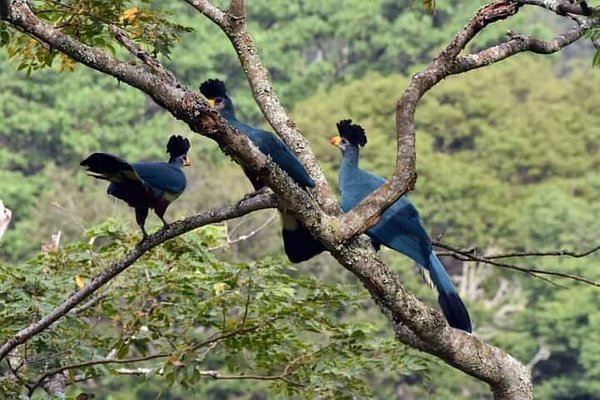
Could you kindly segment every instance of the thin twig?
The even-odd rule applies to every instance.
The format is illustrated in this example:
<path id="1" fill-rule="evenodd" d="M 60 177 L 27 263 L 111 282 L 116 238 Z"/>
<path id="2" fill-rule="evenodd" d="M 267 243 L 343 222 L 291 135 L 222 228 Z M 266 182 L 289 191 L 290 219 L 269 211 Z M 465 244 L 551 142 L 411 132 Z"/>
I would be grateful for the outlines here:
<path id="1" fill-rule="evenodd" d="M 82 314 L 86 310 L 96 306 L 99 303 L 107 297 L 106 293 L 92 297 L 91 299 L 84 303 L 80 306 L 71 310 L 71 313 L 78 315 Z"/>
<path id="2" fill-rule="evenodd" d="M 9 359 L 5 359 L 6 363 L 10 371 L 15 378 L 29 390 L 31 390 L 31 383 L 27 381 L 22 377 L 18 374 L 17 370 L 23 365 L 22 361 L 17 369 L 13 368 Z"/>
<path id="3" fill-rule="evenodd" d="M 209 251 L 213 251 L 218 250 L 239 242 L 247 240 L 251 238 L 266 228 L 269 224 L 275 220 L 277 213 L 273 213 L 266 221 L 256 228 L 249 232 L 241 235 L 234 239 L 228 237 L 226 243 L 208 248 Z"/>
<path id="4" fill-rule="evenodd" d="M 239 374 L 225 374 L 217 370 L 206 370 L 196 372 L 201 376 L 206 377 L 210 377 L 214 379 L 225 380 L 256 380 L 271 381 L 280 380 L 285 382 L 290 385 L 297 387 L 305 387 L 301 383 L 290 380 L 284 373 L 276 375 Z M 127 368 L 121 368 L 116 370 L 117 374 L 128 375 L 146 375 L 152 372 L 155 368 L 137 368 L 133 369 Z M 162 370 L 157 373 L 162 375 Z"/>
<path id="5" fill-rule="evenodd" d="M 519 257 L 529 257 L 536 256 L 534 257 L 566 256 L 576 258 L 580 258 L 585 257 L 594 253 L 600 250 L 600 246 L 597 246 L 591 249 L 580 253 L 568 250 L 549 251 L 545 252 L 539 251 L 528 251 L 514 252 L 505 254 L 491 255 L 486 256 L 487 259 L 497 259 Z"/>
<path id="6" fill-rule="evenodd" d="M 470 261 L 479 262 L 504 268 L 519 271 L 546 281 L 554 285 L 558 285 L 557 283 L 547 279 L 539 275 L 546 275 L 559 277 L 573 280 L 588 284 L 593 286 L 600 287 L 600 282 L 596 282 L 586 278 L 577 275 L 555 271 L 543 270 L 535 268 L 522 267 L 517 265 L 498 262 L 494 261 L 487 256 L 479 256 L 473 251 L 465 251 L 460 249 L 440 242 L 435 242 L 435 246 L 448 250 L 456 255 L 449 254 L 452 256 L 462 261 Z"/>
<path id="7" fill-rule="evenodd" d="M 147 361 L 156 359 L 169 357 L 173 355 L 173 352 L 160 352 L 162 353 L 153 354 L 141 357 L 137 357 L 124 359 L 117 359 L 110 357 L 98 360 L 91 360 L 75 364 L 68 365 L 56 368 L 46 372 L 38 377 L 31 387 L 28 387 L 30 396 L 47 379 L 52 376 L 68 370 L 89 367 L 97 365 L 114 364 L 129 364 Z M 278 318 L 272 318 L 247 328 L 242 327 L 233 331 L 213 337 L 187 348 L 182 352 L 196 351 L 201 348 L 234 336 L 251 332 L 259 329 L 275 321 Z"/>

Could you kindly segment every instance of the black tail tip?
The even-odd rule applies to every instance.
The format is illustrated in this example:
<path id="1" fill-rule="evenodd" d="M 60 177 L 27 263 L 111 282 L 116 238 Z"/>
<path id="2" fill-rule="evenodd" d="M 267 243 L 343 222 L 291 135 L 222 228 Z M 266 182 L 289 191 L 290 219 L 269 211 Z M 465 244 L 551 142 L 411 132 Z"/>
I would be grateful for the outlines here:
<path id="1" fill-rule="evenodd" d="M 326 250 L 325 247 L 317 240 L 313 238 L 309 231 L 299 225 L 295 230 L 282 229 L 282 237 L 283 239 L 285 252 L 291 263 L 299 263 L 308 260 Z"/>
<path id="2" fill-rule="evenodd" d="M 438 301 L 445 317 L 451 327 L 471 333 L 472 329 L 471 321 L 466 307 L 457 293 L 450 293 L 446 294 L 440 294 Z"/>
<path id="3" fill-rule="evenodd" d="M 123 159 L 113 155 L 105 153 L 94 153 L 79 163 L 80 165 L 85 167 L 89 171 L 97 173 L 116 173 L 125 170 L 130 170 L 134 169 Z"/>

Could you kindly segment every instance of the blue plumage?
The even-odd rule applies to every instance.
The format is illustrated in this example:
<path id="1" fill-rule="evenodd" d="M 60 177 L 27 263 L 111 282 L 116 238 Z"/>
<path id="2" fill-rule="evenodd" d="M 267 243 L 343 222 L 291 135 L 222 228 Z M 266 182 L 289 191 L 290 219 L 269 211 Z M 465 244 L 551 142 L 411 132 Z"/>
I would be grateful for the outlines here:
<path id="1" fill-rule="evenodd" d="M 224 114 L 229 123 L 241 132 L 245 133 L 248 137 L 259 149 L 264 154 L 270 156 L 274 163 L 278 165 L 283 170 L 302 188 L 308 187 L 312 188 L 316 185 L 313 180 L 309 175 L 304 166 L 298 158 L 285 143 L 284 143 L 275 135 L 262 129 L 256 128 L 239 121 L 235 118 L 229 118 Z"/>
<path id="2" fill-rule="evenodd" d="M 132 164 L 133 167 L 143 181 L 153 190 L 157 197 L 179 195 L 186 189 L 186 178 L 182 168 L 182 164 L 178 163 L 156 162 L 144 162 L 142 163 L 136 163 Z"/>
<path id="3" fill-rule="evenodd" d="M 200 91 L 231 125 L 244 134 L 255 144 L 262 153 L 268 156 L 302 188 L 313 188 L 315 183 L 302 163 L 289 147 L 276 136 L 271 133 L 244 123 L 237 119 L 234 106 L 227 93 L 225 85 L 221 80 L 210 79 L 201 84 Z M 309 231 L 290 213 L 283 212 L 281 216 L 282 222 L 282 235 L 285 251 L 289 260 L 294 263 L 305 261 L 325 250 L 324 246 L 317 240 L 313 238 Z M 251 171 L 242 165 L 242 169 L 252 184 L 255 190 L 261 190 L 266 187 L 263 181 Z"/>
<path id="4" fill-rule="evenodd" d="M 126 202 L 130 206 L 134 208 L 136 213 L 136 220 L 142 231 L 144 239 L 147 235 L 144 226 L 149 209 L 152 208 L 165 225 L 168 225 L 164 218 L 164 214 L 168 206 L 183 193 L 186 187 L 186 178 L 182 168 L 186 165 L 190 165 L 187 153 L 190 147 L 190 141 L 182 137 L 173 135 L 167 145 L 167 151 L 170 155 L 169 162 L 144 162 L 131 164 L 116 156 L 105 153 L 94 153 L 80 163 L 92 177 L 110 181 L 107 193 Z"/>
<path id="5" fill-rule="evenodd" d="M 414 260 L 417 264 L 428 271 L 431 279 L 439 294 L 438 300 L 446 318 L 451 326 L 471 333 L 471 322 L 467 311 L 443 265 L 433 250 L 431 240 L 424 228 L 417 210 L 406 196 L 402 196 L 382 214 L 378 223 L 367 231 L 367 235 L 373 240 L 374 244 L 382 244 L 399 252 Z M 359 159 L 359 146 L 366 144 L 366 135 L 360 126 L 351 124 L 350 120 L 338 123 L 339 136 L 331 139 L 331 143 L 337 146 L 342 150 L 343 158 L 339 176 L 342 209 L 346 212 L 350 210 L 371 193 L 385 183 L 384 179 L 367 171 L 360 169 L 358 165 Z"/>

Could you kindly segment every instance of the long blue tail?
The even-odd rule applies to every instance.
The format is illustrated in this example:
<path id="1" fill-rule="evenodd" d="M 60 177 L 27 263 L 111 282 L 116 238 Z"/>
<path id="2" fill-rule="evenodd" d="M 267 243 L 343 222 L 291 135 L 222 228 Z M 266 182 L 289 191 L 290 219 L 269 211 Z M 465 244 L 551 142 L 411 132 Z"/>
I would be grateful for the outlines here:
<path id="1" fill-rule="evenodd" d="M 430 265 L 429 271 L 431 279 L 438 290 L 438 301 L 445 317 L 449 325 L 455 328 L 470 332 L 472 331 L 470 318 L 467 310 L 443 265 L 433 250 L 429 257 Z"/>

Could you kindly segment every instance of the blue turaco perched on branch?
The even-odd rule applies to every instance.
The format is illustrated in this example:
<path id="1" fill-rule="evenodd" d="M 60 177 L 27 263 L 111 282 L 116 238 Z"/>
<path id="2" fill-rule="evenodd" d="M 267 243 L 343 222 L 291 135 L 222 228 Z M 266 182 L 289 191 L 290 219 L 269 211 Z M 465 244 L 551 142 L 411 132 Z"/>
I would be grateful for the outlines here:
<path id="1" fill-rule="evenodd" d="M 251 126 L 240 121 L 236 118 L 234 105 L 227 93 L 226 86 L 222 81 L 215 79 L 209 79 L 201 84 L 200 91 L 209 101 L 210 105 L 220 111 L 221 115 L 234 127 L 244 134 L 266 155 L 285 172 L 302 188 L 314 188 L 315 184 L 302 163 L 286 144 L 273 134 L 264 130 Z M 285 251 L 289 260 L 294 263 L 305 261 L 325 250 L 324 246 L 310 234 L 310 233 L 291 213 L 281 212 L 282 228 L 282 235 Z M 263 181 L 250 170 L 240 165 L 256 191 L 267 189 Z"/>
<path id="2" fill-rule="evenodd" d="M 430 277 L 438 292 L 438 300 L 444 314 L 450 326 L 466 331 L 471 333 L 471 324 L 469 315 L 450 278 L 441 262 L 433 250 L 431 240 L 423 226 L 417 210 L 406 196 L 402 196 L 383 213 L 378 223 L 368 230 L 367 234 L 372 240 L 376 247 L 382 244 L 407 256 L 429 272 Z M 359 148 L 365 145 L 367 141 L 366 134 L 361 126 L 353 124 L 351 120 L 342 120 L 337 125 L 339 135 L 330 139 L 330 143 L 341 149 L 343 157 L 339 175 L 339 182 L 341 194 L 341 206 L 344 212 L 348 212 L 367 196 L 385 183 L 385 179 L 359 168 Z"/>
<path id="3" fill-rule="evenodd" d="M 152 208 L 167 228 L 168 224 L 164 218 L 167 207 L 182 194 L 186 187 L 186 178 L 182 167 L 192 165 L 187 155 L 191 145 L 188 139 L 178 135 L 172 135 L 169 140 L 166 147 L 170 157 L 168 162 L 143 162 L 131 164 L 116 156 L 105 153 L 93 153 L 79 164 L 84 166 L 91 177 L 111 181 L 106 193 L 122 200 L 135 209 L 136 220 L 142 231 L 144 239 L 148 236 L 144 226 L 149 209 Z"/>

